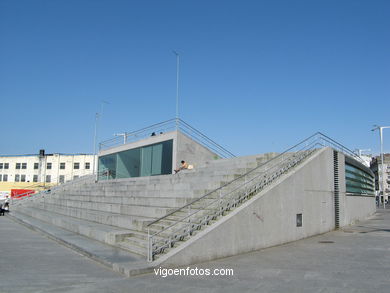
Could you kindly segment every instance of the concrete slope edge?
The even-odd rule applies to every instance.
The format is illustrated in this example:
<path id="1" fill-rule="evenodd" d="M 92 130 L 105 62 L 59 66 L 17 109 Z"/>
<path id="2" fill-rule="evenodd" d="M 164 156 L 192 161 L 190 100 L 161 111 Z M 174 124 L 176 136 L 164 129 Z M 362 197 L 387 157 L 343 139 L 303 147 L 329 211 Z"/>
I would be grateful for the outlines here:
<path id="1" fill-rule="evenodd" d="M 216 258 L 203 257 L 205 258 L 200 257 L 195 262 L 191 261 L 177 262 L 172 260 L 178 253 L 184 253 L 195 243 L 213 232 L 240 213 L 249 207 L 255 202 L 272 190 L 276 188 L 282 183 L 295 174 L 295 173 L 304 168 L 314 160 L 332 148 L 326 147 L 317 151 L 307 158 L 300 164 L 287 173 L 278 178 L 272 185 L 266 187 L 247 201 L 227 214 L 205 229 L 201 231 L 186 241 L 180 244 L 178 247 L 174 248 L 154 261 L 152 263 L 155 268 L 162 265 L 166 267 L 170 267 L 194 264 L 215 259 Z M 298 238 L 290 241 L 277 243 L 269 246 L 265 246 L 257 249 L 262 249 L 278 245 L 286 244 L 286 243 L 299 240 Z M 217 258 L 222 258 L 231 256 L 236 254 L 227 254 Z M 242 253 L 253 251 L 253 249 L 239 252 Z M 320 234 L 325 232 L 321 232 Z"/>
<path id="2" fill-rule="evenodd" d="M 97 253 L 92 252 L 87 248 L 80 245 L 70 240 L 69 241 L 59 236 L 54 232 L 50 232 L 50 231 L 30 222 L 22 217 L 18 217 L 18 215 L 11 212 L 8 217 L 14 221 L 24 226 L 29 229 L 39 233 L 52 240 L 64 246 L 69 248 L 82 255 L 112 270 L 125 276 L 129 277 L 137 275 L 151 273 L 155 267 L 145 261 L 146 262 L 137 263 L 115 262 L 110 261 L 105 258 Z M 65 231 L 74 235 L 76 235 L 90 241 L 96 241 L 70 231 L 57 227 L 54 229 Z M 100 245 L 105 246 L 110 246 L 107 244 L 99 243 Z M 37 220 L 41 223 L 43 221 Z"/>

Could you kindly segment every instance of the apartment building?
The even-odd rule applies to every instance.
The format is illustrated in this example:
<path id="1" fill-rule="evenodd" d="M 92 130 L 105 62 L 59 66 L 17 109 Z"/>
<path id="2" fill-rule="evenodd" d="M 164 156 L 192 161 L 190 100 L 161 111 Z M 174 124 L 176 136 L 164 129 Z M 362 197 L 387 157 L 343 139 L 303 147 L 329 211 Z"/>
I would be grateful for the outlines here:
<path id="1" fill-rule="evenodd" d="M 39 190 L 75 179 L 79 177 L 93 173 L 93 165 L 94 155 L 88 154 L 62 154 L 58 153 L 50 154 L 46 154 L 42 149 L 39 154 L 27 155 L 4 155 L 0 156 L 0 192 L 7 193 L 12 189 L 30 189 Z"/>

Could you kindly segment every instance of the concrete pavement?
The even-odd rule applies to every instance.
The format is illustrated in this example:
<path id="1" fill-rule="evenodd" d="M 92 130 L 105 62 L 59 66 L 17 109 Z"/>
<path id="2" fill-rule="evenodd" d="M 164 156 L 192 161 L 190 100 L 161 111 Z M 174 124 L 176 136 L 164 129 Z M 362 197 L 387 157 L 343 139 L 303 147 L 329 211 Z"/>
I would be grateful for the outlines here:
<path id="1" fill-rule="evenodd" d="M 0 292 L 164 292 L 326 292 L 390 292 L 390 210 L 378 210 L 377 214 L 368 220 L 346 228 L 303 240 L 276 247 L 206 263 L 191 266 L 191 269 L 233 269 L 234 276 L 157 276 L 153 273 L 129 278 L 123 276 L 37 232 L 29 229 L 13 221 L 8 217 L 0 217 Z"/>

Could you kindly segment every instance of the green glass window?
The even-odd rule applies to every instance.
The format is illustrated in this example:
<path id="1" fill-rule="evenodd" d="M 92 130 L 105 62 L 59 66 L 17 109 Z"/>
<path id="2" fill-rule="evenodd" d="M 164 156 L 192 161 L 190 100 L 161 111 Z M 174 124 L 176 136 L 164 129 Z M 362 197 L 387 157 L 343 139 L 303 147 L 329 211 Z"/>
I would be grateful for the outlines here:
<path id="1" fill-rule="evenodd" d="M 135 148 L 137 149 L 126 150 L 128 151 L 119 152 L 117 155 L 118 160 L 117 158 L 116 178 L 120 178 L 139 177 L 140 175 L 140 148 Z"/>
<path id="2" fill-rule="evenodd" d="M 110 179 L 123 178 L 158 175 L 168 174 L 172 173 L 173 141 L 174 140 L 170 140 L 138 148 L 128 150 L 100 157 L 99 160 L 99 180 Z"/>
<path id="3" fill-rule="evenodd" d="M 99 164 L 98 169 L 99 175 L 99 179 L 112 179 L 116 178 L 116 172 L 117 158 L 117 154 L 112 154 L 104 156 L 103 156 L 99 158 Z"/>
<path id="4" fill-rule="evenodd" d="M 346 163 L 345 168 L 346 168 L 345 172 L 346 180 L 346 192 L 350 194 L 359 195 L 375 195 L 374 188 L 374 178 L 368 173 L 354 166 L 350 165 Z"/>

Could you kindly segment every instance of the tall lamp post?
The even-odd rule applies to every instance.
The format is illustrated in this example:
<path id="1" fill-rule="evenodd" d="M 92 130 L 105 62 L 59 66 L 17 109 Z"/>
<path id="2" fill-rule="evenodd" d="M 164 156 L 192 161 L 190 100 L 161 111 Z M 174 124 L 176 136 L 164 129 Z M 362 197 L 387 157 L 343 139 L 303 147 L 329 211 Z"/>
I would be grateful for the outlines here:
<path id="1" fill-rule="evenodd" d="M 96 182 L 98 177 L 97 174 L 97 170 L 95 170 L 96 166 L 96 162 L 97 158 L 96 159 L 97 153 L 97 130 L 99 117 L 99 113 L 95 113 L 95 117 L 94 134 L 94 139 L 93 143 L 94 147 L 93 152 L 93 164 L 92 168 L 94 177 Z"/>
<path id="2" fill-rule="evenodd" d="M 372 130 L 372 131 L 379 130 L 380 138 L 381 156 L 382 174 L 382 189 L 383 201 L 383 205 L 384 209 L 386 208 L 385 199 L 385 173 L 384 162 L 383 143 L 383 129 L 390 128 L 390 126 L 382 126 L 374 125 L 374 127 Z M 379 175 L 379 167 L 378 169 L 378 177 Z"/>
<path id="3" fill-rule="evenodd" d="M 97 146 L 98 128 L 99 120 L 101 120 L 103 115 L 103 110 L 104 104 L 111 104 L 103 99 L 101 102 L 100 109 L 101 107 L 100 113 L 95 113 L 95 117 L 94 136 L 94 140 L 93 145 L 94 143 L 94 154 L 93 152 L 94 157 L 93 164 L 93 173 L 95 176 L 95 181 L 99 180 L 98 179 L 98 171 L 97 153 L 99 150 L 98 151 Z"/>
<path id="4" fill-rule="evenodd" d="M 175 53 L 176 59 L 176 118 L 176 130 L 178 130 L 179 116 L 179 71 L 180 57 L 178 53 L 174 50 L 173 51 L 174 55 Z"/>

